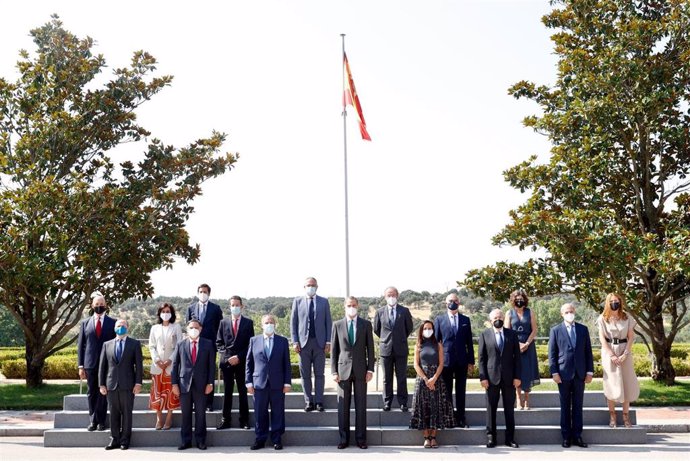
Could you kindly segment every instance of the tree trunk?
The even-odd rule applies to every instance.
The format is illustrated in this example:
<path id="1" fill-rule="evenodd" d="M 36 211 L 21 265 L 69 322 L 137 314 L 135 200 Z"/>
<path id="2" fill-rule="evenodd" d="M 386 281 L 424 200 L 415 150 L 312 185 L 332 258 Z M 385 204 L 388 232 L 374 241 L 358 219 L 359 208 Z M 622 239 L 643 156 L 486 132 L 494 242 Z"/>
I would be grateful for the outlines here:
<path id="1" fill-rule="evenodd" d="M 676 375 L 671 360 L 671 349 L 672 343 L 667 340 L 664 328 L 662 314 L 661 316 L 660 309 L 652 320 L 652 329 L 654 334 L 651 340 L 653 356 L 652 369 L 652 377 L 655 381 L 664 383 L 669 386 L 674 385 Z"/>
<path id="2" fill-rule="evenodd" d="M 27 371 L 26 378 L 26 384 L 27 388 L 39 388 L 43 383 L 43 370 L 45 363 L 45 358 L 37 358 L 38 347 L 33 344 L 26 337 L 26 367 Z"/>

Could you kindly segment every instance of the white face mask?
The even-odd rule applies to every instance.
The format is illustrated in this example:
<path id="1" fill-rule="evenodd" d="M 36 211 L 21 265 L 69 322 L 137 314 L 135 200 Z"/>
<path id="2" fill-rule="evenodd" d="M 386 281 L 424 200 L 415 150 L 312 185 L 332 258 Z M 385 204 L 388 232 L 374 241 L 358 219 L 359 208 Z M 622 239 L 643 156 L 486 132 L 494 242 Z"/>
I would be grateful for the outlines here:
<path id="1" fill-rule="evenodd" d="M 241 312 L 241 306 L 231 306 L 230 309 L 232 315 L 235 316 L 239 316 Z"/>
<path id="2" fill-rule="evenodd" d="M 358 311 L 356 307 L 347 307 L 346 310 L 346 315 L 350 318 L 354 318 L 357 314 Z"/>
<path id="3" fill-rule="evenodd" d="M 267 324 L 263 324 L 263 333 L 269 336 L 273 335 L 275 331 L 275 324 L 269 323 L 265 323 Z"/>
<path id="4" fill-rule="evenodd" d="M 567 313 L 563 315 L 564 319 L 567 323 L 573 323 L 575 318 L 575 314 L 573 313 Z"/>
<path id="5" fill-rule="evenodd" d="M 308 297 L 312 297 L 316 294 L 317 288 L 318 287 L 312 286 L 307 286 L 305 289 Z"/>
<path id="6" fill-rule="evenodd" d="M 168 321 L 172 318 L 172 314 L 170 313 L 162 313 L 161 312 L 160 317 L 163 321 Z"/>
<path id="7" fill-rule="evenodd" d="M 199 293 L 198 295 L 199 299 L 202 303 L 206 303 L 209 299 L 209 294 L 205 293 Z"/>
<path id="8" fill-rule="evenodd" d="M 425 329 L 424 328 L 423 333 L 424 338 L 430 338 L 433 334 L 433 330 L 429 329 Z"/>
<path id="9" fill-rule="evenodd" d="M 198 338 L 200 334 L 200 330 L 196 328 L 188 328 L 187 331 L 188 336 L 193 339 L 197 339 Z"/>
<path id="10" fill-rule="evenodd" d="M 389 296 L 391 297 L 387 297 L 386 299 L 388 306 L 395 306 L 397 303 L 397 297 Z"/>

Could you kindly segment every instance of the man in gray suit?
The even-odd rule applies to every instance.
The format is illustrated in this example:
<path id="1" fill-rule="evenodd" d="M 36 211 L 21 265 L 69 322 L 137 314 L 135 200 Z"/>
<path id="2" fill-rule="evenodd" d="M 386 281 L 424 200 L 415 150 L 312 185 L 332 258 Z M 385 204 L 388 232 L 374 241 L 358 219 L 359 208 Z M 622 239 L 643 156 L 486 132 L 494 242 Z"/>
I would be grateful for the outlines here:
<path id="1" fill-rule="evenodd" d="M 141 345 L 138 340 L 127 337 L 128 325 L 125 319 L 119 319 L 115 324 L 116 338 L 104 343 L 101 353 L 99 369 L 99 385 L 101 394 L 107 396 L 110 412 L 111 441 L 104 449 L 109 450 L 117 448 L 124 450 L 129 448 L 132 430 L 132 415 L 134 403 L 134 395 L 141 391 L 143 374 L 143 369 Z"/>
<path id="2" fill-rule="evenodd" d="M 323 400 L 325 382 L 324 371 L 326 354 L 330 351 L 332 322 L 329 303 L 327 299 L 316 295 L 318 285 L 315 278 L 310 277 L 305 280 L 305 296 L 301 296 L 294 299 L 291 313 L 291 338 L 294 350 L 299 354 L 299 366 L 305 401 L 305 411 L 324 411 Z M 314 395 L 312 395 L 312 368 L 314 375 Z"/>
<path id="3" fill-rule="evenodd" d="M 374 321 L 374 332 L 380 339 L 380 353 L 384 374 L 384 392 L 383 396 L 384 402 L 383 411 L 390 411 L 393 398 L 393 375 L 395 370 L 397 385 L 397 400 L 402 412 L 408 412 L 407 365 L 409 352 L 407 339 L 413 328 L 412 316 L 409 309 L 397 303 L 399 294 L 397 289 L 391 286 L 385 290 L 384 295 L 387 305 L 377 310 Z"/>
<path id="4" fill-rule="evenodd" d="M 357 313 L 359 304 L 357 298 L 351 296 L 346 299 L 345 306 L 345 318 L 333 322 L 332 335 L 331 371 L 335 381 L 338 385 L 338 418 L 340 441 L 337 449 L 344 449 L 349 445 L 350 433 L 350 412 L 352 392 L 354 387 L 355 413 L 355 436 L 357 444 L 362 450 L 368 448 L 366 438 L 366 424 L 367 384 L 371 379 L 373 375 L 375 355 L 371 321 L 358 317 Z"/>

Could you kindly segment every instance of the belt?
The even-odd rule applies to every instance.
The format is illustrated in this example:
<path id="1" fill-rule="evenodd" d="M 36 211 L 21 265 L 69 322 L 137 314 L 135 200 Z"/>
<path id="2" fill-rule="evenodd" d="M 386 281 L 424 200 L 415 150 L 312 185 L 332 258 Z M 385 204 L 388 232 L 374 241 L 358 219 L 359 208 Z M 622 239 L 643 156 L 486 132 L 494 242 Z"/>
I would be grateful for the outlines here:
<path id="1" fill-rule="evenodd" d="M 620 339 L 616 338 L 611 338 L 613 339 L 607 338 L 606 337 L 606 341 L 615 345 L 628 342 L 627 338 Z"/>

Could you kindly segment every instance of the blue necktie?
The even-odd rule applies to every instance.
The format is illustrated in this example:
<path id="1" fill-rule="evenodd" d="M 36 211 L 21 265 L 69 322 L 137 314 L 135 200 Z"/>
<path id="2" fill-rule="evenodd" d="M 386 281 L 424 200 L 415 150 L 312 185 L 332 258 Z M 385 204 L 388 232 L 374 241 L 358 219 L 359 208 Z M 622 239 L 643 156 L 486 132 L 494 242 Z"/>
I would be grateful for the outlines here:
<path id="1" fill-rule="evenodd" d="M 268 359 L 269 357 L 270 359 L 271 351 L 271 343 L 272 337 L 270 337 L 265 340 L 265 353 Z"/>
<path id="2" fill-rule="evenodd" d="M 314 299 L 310 298 L 309 304 L 308 319 L 309 322 L 308 333 L 309 338 L 315 338 L 315 316 Z"/>
<path id="3" fill-rule="evenodd" d="M 502 333 L 503 332 L 499 332 L 498 335 L 498 346 L 501 353 L 502 353 L 504 346 L 504 341 Z"/>
<path id="4" fill-rule="evenodd" d="M 575 326 L 571 325 L 570 328 L 569 335 L 572 347 L 574 348 L 576 345 L 576 344 Z"/>
<path id="5" fill-rule="evenodd" d="M 457 315 L 453 315 L 453 319 L 454 323 L 453 328 L 454 326 L 454 333 L 457 333 L 458 329 L 457 320 Z"/>
<path id="6" fill-rule="evenodd" d="M 117 341 L 116 354 L 116 359 L 118 363 L 120 362 L 122 354 L 124 340 L 119 340 Z"/>
<path id="7" fill-rule="evenodd" d="M 395 321 L 395 308 L 391 308 L 389 311 L 389 325 L 391 329 L 393 328 Z"/>

